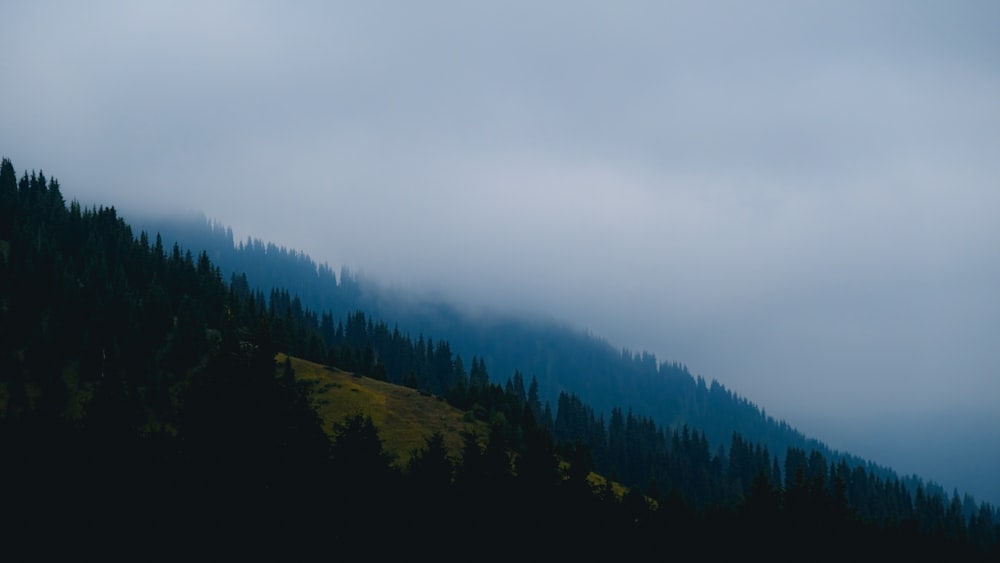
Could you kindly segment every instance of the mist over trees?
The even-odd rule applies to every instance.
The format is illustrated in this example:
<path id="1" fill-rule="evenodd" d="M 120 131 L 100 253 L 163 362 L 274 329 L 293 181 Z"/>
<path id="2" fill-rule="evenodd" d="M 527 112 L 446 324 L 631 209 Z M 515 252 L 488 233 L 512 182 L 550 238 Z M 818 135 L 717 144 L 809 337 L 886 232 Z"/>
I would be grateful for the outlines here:
<path id="1" fill-rule="evenodd" d="M 53 533 L 91 546 L 108 542 L 169 550 L 208 543 L 252 553 L 259 545 L 237 543 L 250 537 L 288 553 L 328 553 L 390 543 L 385 552 L 420 553 L 436 537 L 435 551 L 491 548 L 491 553 L 518 555 L 526 544 L 564 555 L 639 555 L 654 549 L 696 549 L 710 556 L 758 552 L 794 556 L 824 544 L 833 554 L 964 559 L 996 557 L 999 517 L 993 506 L 896 477 L 889 472 L 806 441 L 784 446 L 761 428 L 794 434 L 721 387 L 690 376 L 680 364 L 658 364 L 652 356 L 608 351 L 607 345 L 565 346 L 611 374 L 593 387 L 519 369 L 498 373 L 495 352 L 469 353 L 440 333 L 411 333 L 357 307 L 364 293 L 349 275 L 335 281 L 343 309 L 310 307 L 295 291 L 222 269 L 205 250 L 195 250 L 133 228 L 111 207 L 83 208 L 73 200 L 67 205 L 58 182 L 39 171 L 18 175 L 7 158 L 0 167 L 0 445 L 5 451 L 0 476 L 6 491 L 5 531 L 24 546 Z M 375 423 L 360 414 L 344 417 L 330 439 L 290 361 L 277 364 L 279 352 L 438 395 L 490 429 L 487 436 L 467 435 L 460 457 L 449 454 L 435 435 L 401 468 L 384 450 Z M 601 405 L 584 397 L 618 387 L 615 396 L 652 389 L 686 417 L 670 424 L 623 403 Z M 252 257 L 259 272 L 309 267 L 308 257 L 252 243 L 231 248 Z M 540 340 L 546 334 L 514 330 L 503 343 L 513 350 Z M 314 267 L 316 284 L 333 274 Z M 724 443 L 709 437 L 729 429 Z M 739 433 L 745 417 L 758 421 Z"/>
<path id="2" fill-rule="evenodd" d="M 294 311 L 303 308 L 331 313 L 320 320 L 325 340 L 332 343 L 338 320 L 363 310 L 369 320 L 386 318 L 387 322 L 372 339 L 372 349 L 386 358 L 390 382 L 401 383 L 399 370 L 392 365 L 400 353 L 388 352 L 397 344 L 390 344 L 391 338 L 445 339 L 451 351 L 467 360 L 474 355 L 491 373 L 503 375 L 518 372 L 536 380 L 539 399 L 554 405 L 564 393 L 576 394 L 606 420 L 614 408 L 623 408 L 674 429 L 686 424 L 704 433 L 713 451 L 729 447 L 733 432 L 765 445 L 773 452 L 783 452 L 790 448 L 821 451 L 826 458 L 863 466 L 885 478 L 899 478 L 894 471 L 845 452 L 836 451 L 802 433 L 716 381 L 691 374 L 682 362 L 662 360 L 649 353 L 616 348 L 599 337 L 550 321 L 493 315 L 470 315 L 444 302 L 389 289 L 344 267 L 336 274 L 329 265 L 317 263 L 305 254 L 256 239 L 235 240 L 230 229 L 199 214 L 179 217 L 140 217 L 145 229 L 161 233 L 168 242 L 205 251 L 226 275 L 235 273 L 239 284 L 245 279 L 248 287 L 268 293 L 277 288 L 279 302 L 286 302 Z M 942 494 L 948 493 L 934 482 L 926 483 L 915 475 L 901 478 L 914 494 L 918 485 Z M 430 388 L 435 392 L 444 392 L 439 382 Z M 360 333 L 355 322 L 353 340 Z"/>

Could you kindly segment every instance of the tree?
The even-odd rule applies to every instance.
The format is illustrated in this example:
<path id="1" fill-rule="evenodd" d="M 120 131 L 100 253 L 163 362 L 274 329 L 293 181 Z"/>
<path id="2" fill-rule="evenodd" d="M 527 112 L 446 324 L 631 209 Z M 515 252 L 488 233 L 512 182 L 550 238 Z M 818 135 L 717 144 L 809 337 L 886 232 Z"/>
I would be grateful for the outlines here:
<path id="1" fill-rule="evenodd" d="M 407 474 L 418 488 L 433 496 L 441 495 L 452 484 L 455 465 L 449 457 L 444 442 L 443 433 L 436 431 L 426 438 L 426 443 L 424 447 L 413 451 L 407 466 Z"/>
<path id="2" fill-rule="evenodd" d="M 10 160 L 4 157 L 0 163 L 0 240 L 9 240 L 13 233 L 13 223 L 16 216 L 16 205 L 18 195 L 16 173 Z"/>
<path id="3" fill-rule="evenodd" d="M 539 387 L 536 376 L 532 376 L 531 382 L 528 389 L 527 400 L 528 405 L 531 410 L 533 415 L 540 425 L 545 426 L 544 413 L 542 404 L 539 397 Z"/>
<path id="4" fill-rule="evenodd" d="M 489 378 L 484 361 L 473 355 L 472 363 L 469 374 L 470 380 L 470 386 L 472 389 L 480 391 L 486 389 L 489 385 Z"/>
<path id="5" fill-rule="evenodd" d="M 541 494 L 552 489 L 558 479 L 558 460 L 555 456 L 555 449 L 549 432 L 537 425 L 529 407 L 526 404 L 524 420 L 524 449 L 516 459 L 517 476 L 522 481 L 522 485 Z"/>
<path id="6" fill-rule="evenodd" d="M 387 477 L 391 471 L 392 455 L 384 451 L 382 441 L 371 417 L 360 413 L 346 416 L 343 421 L 334 425 L 335 436 L 332 446 L 333 470 L 347 483 L 357 483 L 363 486 L 367 484 L 375 485 Z"/>

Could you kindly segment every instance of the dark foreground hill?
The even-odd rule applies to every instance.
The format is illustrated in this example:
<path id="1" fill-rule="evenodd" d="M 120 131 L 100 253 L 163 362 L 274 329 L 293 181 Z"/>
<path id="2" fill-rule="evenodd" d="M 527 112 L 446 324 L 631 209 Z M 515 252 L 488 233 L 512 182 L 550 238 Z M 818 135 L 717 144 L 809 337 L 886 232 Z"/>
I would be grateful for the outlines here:
<path id="1" fill-rule="evenodd" d="M 960 501 L 918 489 L 914 496 L 899 482 L 827 457 L 817 449 L 774 449 L 735 433 L 724 451 L 712 449 L 704 431 L 684 425 L 675 428 L 615 406 L 606 419 L 580 397 L 564 390 L 550 409 L 540 400 L 537 380 L 516 372 L 504 381 L 491 379 L 482 356 L 471 355 L 469 368 L 444 338 L 412 337 L 357 311 L 342 317 L 308 308 L 285 289 L 265 294 L 239 275 L 226 278 L 205 252 L 194 254 L 144 231 L 135 233 L 113 208 L 86 208 L 64 201 L 59 183 L 38 172 L 17 177 L 6 159 L 0 167 L 0 478 L 4 488 L 4 546 L 11 554 L 69 552 L 82 556 L 121 553 L 143 558 L 189 556 L 193 553 L 228 556 L 313 554 L 332 557 L 432 555 L 439 559 L 555 556 L 672 557 L 694 553 L 712 557 L 758 554 L 783 559 L 916 557 L 949 560 L 995 558 L 997 529 L 993 508 L 983 504 L 968 518 Z M 325 406 L 313 372 L 327 365 L 388 383 L 395 378 L 420 399 L 450 404 L 450 415 L 430 409 L 405 425 L 432 430 L 402 463 L 386 446 L 398 426 L 359 409 L 332 423 L 320 415 Z M 611 487 L 594 489 L 590 476 L 595 469 L 630 486 L 622 497 Z M 281 352 L 317 362 L 277 361 Z M 456 451 L 449 426 L 462 438 L 460 455 Z"/>

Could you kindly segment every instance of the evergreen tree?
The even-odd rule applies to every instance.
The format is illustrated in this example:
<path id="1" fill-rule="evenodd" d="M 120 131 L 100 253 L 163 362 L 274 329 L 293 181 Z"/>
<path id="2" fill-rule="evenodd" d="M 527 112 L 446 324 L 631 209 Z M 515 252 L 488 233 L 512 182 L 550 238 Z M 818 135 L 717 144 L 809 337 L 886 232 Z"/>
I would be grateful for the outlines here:
<path id="1" fill-rule="evenodd" d="M 0 163 L 0 240 L 5 241 L 9 241 L 13 233 L 16 207 L 18 195 L 16 173 L 10 160 L 4 157 Z"/>
<path id="2" fill-rule="evenodd" d="M 450 458 L 441 432 L 434 432 L 426 440 L 425 447 L 413 451 L 407 466 L 407 472 L 409 476 L 416 484 L 417 488 L 427 493 L 432 499 L 444 494 L 452 484 L 455 467 L 453 462 Z"/>

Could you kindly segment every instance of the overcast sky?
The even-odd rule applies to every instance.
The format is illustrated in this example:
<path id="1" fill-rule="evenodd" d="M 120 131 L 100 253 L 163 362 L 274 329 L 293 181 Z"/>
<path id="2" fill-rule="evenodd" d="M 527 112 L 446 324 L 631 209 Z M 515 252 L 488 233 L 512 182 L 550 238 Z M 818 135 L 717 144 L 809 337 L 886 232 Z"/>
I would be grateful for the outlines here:
<path id="1" fill-rule="evenodd" d="M 0 41 L 0 151 L 18 170 L 40 169 L 59 178 L 67 197 L 129 210 L 200 211 L 237 232 L 305 251 L 319 261 L 362 271 L 390 285 L 443 292 L 464 305 L 510 311 L 535 309 L 634 350 L 647 350 L 719 382 L 831 446 L 1000 502 L 1000 297 L 1000 1 L 518 2 L 495 2 L 4 2 Z"/>

